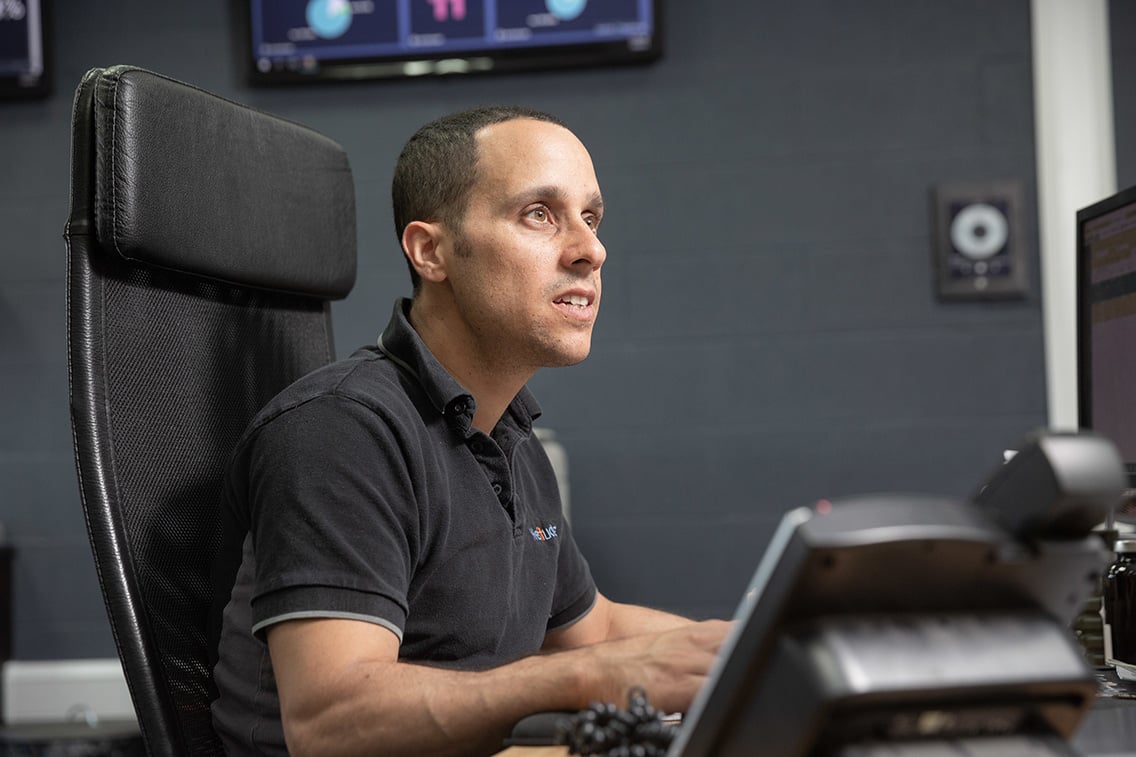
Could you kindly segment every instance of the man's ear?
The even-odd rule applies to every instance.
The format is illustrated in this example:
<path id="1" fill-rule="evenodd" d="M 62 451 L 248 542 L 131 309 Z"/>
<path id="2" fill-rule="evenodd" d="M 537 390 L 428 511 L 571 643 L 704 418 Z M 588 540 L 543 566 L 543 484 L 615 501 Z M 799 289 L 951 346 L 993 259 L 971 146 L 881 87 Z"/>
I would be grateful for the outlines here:
<path id="1" fill-rule="evenodd" d="M 419 221 L 412 221 L 405 227 L 402 237 L 402 246 L 405 254 L 413 267 L 423 280 L 437 283 L 443 281 L 447 275 L 443 256 L 438 251 L 443 238 L 442 224 Z"/>

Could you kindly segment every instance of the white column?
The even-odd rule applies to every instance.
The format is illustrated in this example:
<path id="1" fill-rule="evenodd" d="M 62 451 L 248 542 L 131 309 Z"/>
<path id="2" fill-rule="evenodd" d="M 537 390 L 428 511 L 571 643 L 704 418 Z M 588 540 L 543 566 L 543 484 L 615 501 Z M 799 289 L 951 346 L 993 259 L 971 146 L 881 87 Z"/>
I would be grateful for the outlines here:
<path id="1" fill-rule="evenodd" d="M 1114 125 L 1107 0 L 1031 0 L 1039 235 L 1044 324 L 1048 417 L 1049 427 L 1064 430 L 1077 427 L 1075 304 L 1075 211 L 1116 192 Z"/>

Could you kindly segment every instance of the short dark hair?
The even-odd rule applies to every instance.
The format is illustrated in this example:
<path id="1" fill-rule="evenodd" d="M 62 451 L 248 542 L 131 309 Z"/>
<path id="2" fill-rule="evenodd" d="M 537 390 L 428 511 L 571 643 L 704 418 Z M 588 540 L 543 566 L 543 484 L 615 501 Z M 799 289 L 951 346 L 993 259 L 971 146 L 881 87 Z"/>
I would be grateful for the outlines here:
<path id="1" fill-rule="evenodd" d="M 405 145 L 397 161 L 392 182 L 392 202 L 396 237 L 401 241 L 405 228 L 413 221 L 439 221 L 456 231 L 460 230 L 470 191 L 477 176 L 476 132 L 487 126 L 516 119 L 532 119 L 564 126 L 563 121 L 550 114 L 521 106 L 498 105 L 479 107 L 447 115 L 422 126 Z M 407 260 L 414 292 L 420 287 L 420 277 Z"/>

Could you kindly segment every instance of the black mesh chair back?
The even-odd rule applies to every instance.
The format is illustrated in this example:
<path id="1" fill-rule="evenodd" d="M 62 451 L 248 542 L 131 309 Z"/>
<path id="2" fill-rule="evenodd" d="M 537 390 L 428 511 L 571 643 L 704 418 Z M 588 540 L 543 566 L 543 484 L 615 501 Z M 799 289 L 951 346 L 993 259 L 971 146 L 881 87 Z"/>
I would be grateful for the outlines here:
<path id="1" fill-rule="evenodd" d="M 77 90 L 73 116 L 71 209 L 65 232 L 68 255 L 68 329 L 71 417 L 82 502 L 97 571 L 117 647 L 147 749 L 153 755 L 221 754 L 208 709 L 214 694 L 206 629 L 211 599 L 210 570 L 217 548 L 222 475 L 233 445 L 255 412 L 288 383 L 333 358 L 330 301 L 347 295 L 354 283 L 356 250 L 354 185 L 348 160 L 338 144 L 305 128 L 142 69 L 120 66 L 88 71 Z"/>

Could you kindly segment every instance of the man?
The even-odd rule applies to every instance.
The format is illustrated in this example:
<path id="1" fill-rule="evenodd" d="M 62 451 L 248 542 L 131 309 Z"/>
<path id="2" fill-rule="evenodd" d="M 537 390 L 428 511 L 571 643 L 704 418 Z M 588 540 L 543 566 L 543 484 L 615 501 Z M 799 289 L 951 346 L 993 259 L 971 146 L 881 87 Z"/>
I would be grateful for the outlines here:
<path id="1" fill-rule="evenodd" d="M 422 128 L 403 149 L 393 182 L 395 224 L 412 276 L 414 299 L 399 302 L 378 344 L 302 379 L 266 406 L 237 447 L 226 491 L 229 539 L 245 534 L 244 560 L 227 607 L 215 676 L 220 692 L 213 717 L 230 753 L 435 755 L 492 753 L 515 722 L 533 711 L 581 709 L 593 700 L 624 702 L 630 686 L 644 686 L 653 704 L 666 711 L 684 710 L 702 684 L 728 627 L 721 621 L 696 623 L 655 610 L 612 602 L 599 592 L 562 516 L 553 471 L 530 429 L 540 409 L 524 385 L 539 368 L 574 364 L 586 358 L 601 296 L 600 270 L 607 254 L 597 235 L 604 206 L 589 154 L 576 137 L 551 115 L 517 108 L 484 108 L 448 116 Z"/>

